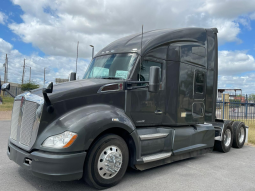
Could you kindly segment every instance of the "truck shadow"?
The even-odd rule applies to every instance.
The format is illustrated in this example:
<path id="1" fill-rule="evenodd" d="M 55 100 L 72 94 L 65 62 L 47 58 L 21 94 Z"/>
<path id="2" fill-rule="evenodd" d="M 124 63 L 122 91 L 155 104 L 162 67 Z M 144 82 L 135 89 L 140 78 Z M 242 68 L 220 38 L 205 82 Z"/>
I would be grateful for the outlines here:
<path id="1" fill-rule="evenodd" d="M 131 168 L 128 168 L 126 173 L 123 179 L 118 185 L 106 190 L 121 190 L 130 187 L 130 185 L 135 186 L 141 182 L 141 180 L 147 180 L 157 176 L 163 176 L 166 174 L 170 173 L 174 169 L 178 169 L 178 166 L 186 165 L 194 160 L 203 160 L 201 159 L 207 156 L 205 155 L 201 155 L 203 156 L 199 156 L 175 162 L 157 167 L 143 171 L 138 171 Z M 60 191 L 69 190 L 85 190 L 92 191 L 96 190 L 87 185 L 83 180 L 78 180 L 66 182 L 61 182 L 46 180 L 39 178 L 35 177 L 31 172 L 24 169 L 20 167 L 21 168 L 17 168 L 18 173 L 20 177 L 21 178 L 30 186 L 34 187 L 34 190 L 62 190 Z M 212 153 L 216 153 L 218 152 L 214 152 Z M 132 184 L 129 183 L 132 182 Z"/>

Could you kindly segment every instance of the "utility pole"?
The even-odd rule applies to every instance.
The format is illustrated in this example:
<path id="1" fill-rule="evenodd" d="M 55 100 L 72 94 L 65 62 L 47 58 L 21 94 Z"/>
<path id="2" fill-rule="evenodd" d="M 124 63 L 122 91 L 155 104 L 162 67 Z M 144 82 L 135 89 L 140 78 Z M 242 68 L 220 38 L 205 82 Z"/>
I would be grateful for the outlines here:
<path id="1" fill-rule="evenodd" d="M 77 47 L 77 52 L 76 65 L 76 75 L 77 73 L 77 66 L 78 54 L 78 50 L 79 42 L 78 40 Z"/>
<path id="2" fill-rule="evenodd" d="M 24 77 L 25 67 L 25 58 L 24 61 L 23 69 L 22 80 L 22 85 L 24 81 Z"/>
<path id="3" fill-rule="evenodd" d="M 6 59 L 4 65 L 5 69 L 4 78 L 4 83 L 6 83 L 6 77 L 7 73 L 6 68 Z"/>
<path id="4" fill-rule="evenodd" d="M 6 65 L 7 69 L 6 78 L 6 82 L 8 82 L 8 58 L 6 53 Z"/>
<path id="5" fill-rule="evenodd" d="M 4 65 L 5 69 L 4 79 L 4 83 L 7 83 L 8 81 L 8 60 L 7 55 L 6 53 L 6 57 Z"/>
<path id="6" fill-rule="evenodd" d="M 44 68 L 44 85 L 45 83 L 45 69 L 47 68 Z"/>

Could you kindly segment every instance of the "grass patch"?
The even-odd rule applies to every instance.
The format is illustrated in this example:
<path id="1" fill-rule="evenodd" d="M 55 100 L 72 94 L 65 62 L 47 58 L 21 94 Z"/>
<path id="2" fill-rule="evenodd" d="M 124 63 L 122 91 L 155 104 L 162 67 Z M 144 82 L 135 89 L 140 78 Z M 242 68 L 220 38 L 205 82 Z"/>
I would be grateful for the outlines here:
<path id="1" fill-rule="evenodd" d="M 4 104 L 0 105 L 0 111 L 12 111 L 13 103 L 14 102 L 14 98 L 10 97 L 2 97 L 3 101 L 3 103 Z"/>
<path id="2" fill-rule="evenodd" d="M 255 121 L 254 124 L 250 125 L 249 124 L 248 135 L 248 142 L 255 145 Z"/>

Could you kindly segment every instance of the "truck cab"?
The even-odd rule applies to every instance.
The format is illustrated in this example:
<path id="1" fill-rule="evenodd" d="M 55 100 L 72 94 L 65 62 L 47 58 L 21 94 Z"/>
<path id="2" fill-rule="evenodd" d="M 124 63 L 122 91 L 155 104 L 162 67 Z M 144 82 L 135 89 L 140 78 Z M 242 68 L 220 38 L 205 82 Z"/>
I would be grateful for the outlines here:
<path id="1" fill-rule="evenodd" d="M 29 170 L 35 175 L 42 178 L 61 181 L 75 180 L 83 178 L 88 184 L 96 188 L 101 189 L 116 185 L 124 175 L 128 166 L 138 170 L 143 170 L 210 152 L 215 148 L 223 152 L 228 152 L 236 140 L 233 132 L 245 127 L 243 123 L 226 122 L 215 119 L 218 67 L 218 60 L 217 29 L 191 28 L 183 29 L 168 29 L 151 31 L 122 38 L 110 44 L 97 53 L 86 70 L 82 80 L 77 80 L 55 85 L 51 83 L 46 87 L 21 94 L 15 97 L 11 125 L 11 130 L 7 153 L 10 159 Z M 240 149 L 243 145 L 244 140 L 238 141 Z M 4 84 L 4 90 L 8 91 L 8 84 Z"/>

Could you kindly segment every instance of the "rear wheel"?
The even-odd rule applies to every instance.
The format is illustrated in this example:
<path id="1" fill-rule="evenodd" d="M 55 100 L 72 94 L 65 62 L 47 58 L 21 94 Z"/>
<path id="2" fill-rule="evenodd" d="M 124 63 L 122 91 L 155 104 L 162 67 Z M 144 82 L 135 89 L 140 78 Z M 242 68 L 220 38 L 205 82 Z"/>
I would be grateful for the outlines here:
<path id="1" fill-rule="evenodd" d="M 225 153 L 230 151 L 233 141 L 233 129 L 231 125 L 231 123 L 225 123 L 224 126 L 222 138 L 222 141 L 215 141 L 215 149 L 221 152 L 224 152 Z"/>
<path id="2" fill-rule="evenodd" d="M 85 162 L 84 169 L 84 179 L 89 185 L 94 187 L 98 189 L 103 189 L 111 187 L 119 183 L 124 175 L 128 166 L 129 154 L 128 148 L 125 141 L 120 137 L 116 135 L 112 134 L 108 134 L 101 137 L 93 144 L 88 153 L 87 158 Z"/>
<path id="3" fill-rule="evenodd" d="M 237 121 L 233 123 L 233 147 L 236 148 L 242 148 L 245 142 L 246 137 L 246 133 L 245 124 L 243 122 L 239 122 Z"/>

